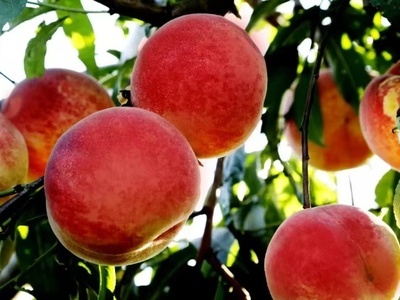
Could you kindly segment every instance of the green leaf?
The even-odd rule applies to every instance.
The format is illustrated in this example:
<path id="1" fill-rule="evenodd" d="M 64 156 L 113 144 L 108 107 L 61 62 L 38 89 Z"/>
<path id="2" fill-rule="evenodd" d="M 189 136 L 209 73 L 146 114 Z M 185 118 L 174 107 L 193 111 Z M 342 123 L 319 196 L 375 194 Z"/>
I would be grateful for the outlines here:
<path id="1" fill-rule="evenodd" d="M 262 115 L 262 131 L 266 134 L 271 152 L 277 154 L 277 146 L 280 140 L 281 133 L 281 129 L 278 124 L 283 116 L 279 116 L 283 94 L 289 89 L 291 85 L 297 77 L 297 70 L 299 62 L 298 45 L 310 35 L 311 25 L 311 21 L 315 16 L 316 9 L 311 9 L 307 11 L 300 10 L 290 21 L 289 27 L 280 27 L 276 36 L 268 49 L 265 57 L 268 73 L 268 89 L 264 105 L 268 110 Z"/>
<path id="2" fill-rule="evenodd" d="M 100 264 L 99 268 L 100 284 L 98 296 L 97 300 L 113 300 L 113 296 L 112 292 L 114 291 L 116 283 L 116 279 L 115 268 L 114 266 L 101 266 Z"/>
<path id="3" fill-rule="evenodd" d="M 370 78 L 365 68 L 365 65 L 361 55 L 355 51 L 354 47 L 351 43 L 346 46 L 346 35 L 342 33 L 335 33 L 329 37 L 325 51 L 330 67 L 332 70 L 334 79 L 338 86 L 339 90 L 345 99 L 358 114 L 360 99 L 363 93 L 365 86 L 369 83 Z"/>
<path id="4" fill-rule="evenodd" d="M 26 4 L 27 0 L 0 0 L 0 8 L 1 6 L 0 13 L 0 33 L 2 28 L 3 28 L 5 24 L 14 18 L 22 11 Z"/>
<path id="5" fill-rule="evenodd" d="M 267 1 L 261 2 L 260 4 L 255 7 L 250 19 L 250 20 L 246 28 L 248 32 L 256 25 L 259 20 L 265 19 L 272 14 L 275 13 L 275 8 L 281 4 L 288 2 L 288 0 L 269 0 Z"/>
<path id="6" fill-rule="evenodd" d="M 224 162 L 223 175 L 223 184 L 221 188 L 221 193 L 218 198 L 218 202 L 224 216 L 228 218 L 232 206 L 234 206 L 232 202 L 237 198 L 233 195 L 232 186 L 237 183 L 243 180 L 244 172 L 244 166 L 245 154 L 244 149 L 245 148 L 241 147 L 233 153 L 225 158 Z"/>
<path id="7" fill-rule="evenodd" d="M 249 189 L 249 195 L 253 195 L 259 193 L 260 190 L 262 185 L 262 181 L 260 177 L 258 176 L 257 171 L 261 169 L 261 164 L 260 153 L 251 153 L 246 156 L 245 165 L 245 167 L 244 180 Z"/>
<path id="8" fill-rule="evenodd" d="M 267 52 L 266 57 L 265 57 L 268 69 L 268 89 L 264 105 L 268 110 L 262 115 L 262 126 L 261 130 L 266 134 L 269 143 L 269 147 L 277 154 L 277 146 L 279 143 L 281 134 L 281 130 L 279 123 L 283 116 L 279 116 L 283 93 L 290 88 L 290 87 L 297 76 L 297 68 L 299 60 L 297 45 L 282 47 L 280 50 L 272 53 Z"/>
<path id="9" fill-rule="evenodd" d="M 382 14 L 385 17 L 391 22 L 391 24 L 397 27 L 400 27 L 400 0 L 370 0 L 370 2 L 373 6 L 378 8 L 378 9 Z"/>
<path id="10" fill-rule="evenodd" d="M 308 95 L 308 91 L 310 86 L 310 82 L 312 77 L 312 70 L 309 66 L 305 66 L 300 76 L 294 92 L 294 101 L 292 106 L 290 110 L 290 114 L 293 114 L 296 123 L 299 129 L 300 128 L 303 118 L 305 111 L 306 103 Z M 308 129 L 308 139 L 319 145 L 324 146 L 323 135 L 323 122 L 320 107 L 318 91 L 317 85 L 313 91 L 313 101 L 310 112 L 310 119 Z"/>
<path id="11" fill-rule="evenodd" d="M 43 22 L 39 25 L 37 33 L 35 37 L 30 40 L 27 46 L 25 55 L 24 60 L 24 66 L 26 77 L 29 78 L 33 77 L 40 76 L 44 73 L 45 69 L 45 57 L 47 49 L 46 42 L 50 40 L 53 35 L 56 31 L 64 22 L 65 18 L 63 18 L 58 20 L 47 25 Z"/>
<path id="12" fill-rule="evenodd" d="M 279 52 L 287 47 L 296 46 L 296 47 L 306 38 L 310 37 L 311 25 L 318 14 L 317 8 L 312 8 L 306 11 L 302 10 L 297 12 L 290 20 L 289 26 L 283 26 L 278 28 L 278 32 L 276 36 L 269 47 L 267 52 L 267 56 L 277 52 Z"/>
<path id="13" fill-rule="evenodd" d="M 46 13 L 53 10 L 52 8 L 42 6 L 37 8 L 25 7 L 17 17 L 9 21 L 10 29 L 8 30 L 10 30 L 21 24 L 26 21 L 28 21 L 38 16 Z"/>
<path id="14" fill-rule="evenodd" d="M 74 294 L 76 289 L 70 278 L 67 277 L 66 270 L 61 266 L 57 264 L 54 255 L 59 248 L 54 246 L 58 243 L 46 219 L 40 223 L 32 224 L 29 226 L 19 227 L 18 234 L 16 240 L 16 253 L 23 276 L 18 280 L 17 284 L 21 286 L 28 281 L 33 289 L 32 293 L 36 299 L 56 299 L 65 300 L 69 299 L 69 294 Z"/>
<path id="15" fill-rule="evenodd" d="M 394 193 L 394 190 L 396 187 L 398 180 L 400 180 L 400 174 L 397 172 L 393 170 L 389 170 L 383 175 L 377 184 L 375 188 L 375 201 L 381 208 L 384 207 L 388 207 L 392 206 Z"/>
<path id="16" fill-rule="evenodd" d="M 395 193 L 393 201 L 393 205 L 394 213 L 396 221 L 396 226 L 400 228 L 400 181 L 399 181 L 395 190 Z"/>
<path id="17" fill-rule="evenodd" d="M 78 52 L 78 57 L 86 67 L 88 73 L 97 78 L 98 68 L 95 58 L 95 35 L 90 20 L 86 14 L 66 12 L 61 10 L 56 12 L 59 18 L 66 18 L 66 20 L 63 24 L 63 29 L 65 33 L 69 38 L 73 46 Z M 80 0 L 58 0 L 58 5 L 71 8 L 84 10 Z"/>

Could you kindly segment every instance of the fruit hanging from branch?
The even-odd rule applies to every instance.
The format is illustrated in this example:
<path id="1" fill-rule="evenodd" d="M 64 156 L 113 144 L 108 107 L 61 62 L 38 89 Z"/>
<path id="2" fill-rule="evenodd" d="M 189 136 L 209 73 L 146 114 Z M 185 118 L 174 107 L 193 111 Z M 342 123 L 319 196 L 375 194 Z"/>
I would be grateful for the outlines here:
<path id="1" fill-rule="evenodd" d="M 78 257 L 102 265 L 125 265 L 140 262 L 150 258 L 162 251 L 174 238 L 195 208 L 200 194 L 200 175 L 198 162 L 191 147 L 181 133 L 165 119 L 149 111 L 137 108 L 125 107 L 114 107 L 97 112 L 85 118 L 73 126 L 62 135 L 55 145 L 46 168 L 44 185 L 47 202 L 47 212 L 50 224 L 54 232 L 63 245 Z"/>
<path id="2" fill-rule="evenodd" d="M 397 127 L 398 117 L 397 112 L 400 107 L 400 62 L 397 62 L 385 73 L 373 79 L 366 87 L 363 98 L 360 104 L 360 122 L 363 134 L 371 150 L 388 164 L 392 168 L 398 171 L 400 170 L 400 146 L 398 137 L 394 132 Z"/>
<path id="3" fill-rule="evenodd" d="M 323 129 L 322 145 L 310 140 L 308 142 L 309 164 L 318 169 L 328 171 L 337 171 L 356 167 L 362 165 L 372 154 L 362 134 L 357 113 L 354 110 L 345 100 L 341 94 L 333 78 L 332 72 L 326 69 L 320 71 L 319 77 L 317 83 L 317 88 L 319 96 L 319 106 L 321 110 Z M 301 132 L 293 117 L 288 115 L 285 126 L 285 136 L 289 145 L 298 157 L 302 156 Z M 289 102 L 293 102 L 293 93 L 287 94 Z M 309 126 L 313 126 L 313 121 L 311 118 Z"/>
<path id="4" fill-rule="evenodd" d="M 131 79 L 131 96 L 134 105 L 154 112 L 167 119 L 183 132 L 199 158 L 221 157 L 227 155 L 244 143 L 256 127 L 260 120 L 267 87 L 267 75 L 266 64 L 261 53 L 245 31 L 230 21 L 220 16 L 205 14 L 191 14 L 172 20 L 157 30 L 144 45 L 137 57 Z"/>
<path id="5" fill-rule="evenodd" d="M 45 166 L 51 151 L 58 138 L 69 128 L 74 124 L 85 117 L 99 110 L 114 106 L 113 102 L 105 89 L 92 77 L 75 71 L 64 69 L 48 69 L 41 77 L 25 79 L 14 87 L 11 93 L 1 106 L 2 113 L 15 125 L 25 138 L 29 152 L 29 167 L 27 181 L 35 180 L 44 175 Z"/>
<path id="6" fill-rule="evenodd" d="M 291 216 L 282 223 L 273 236 L 266 251 L 265 262 L 265 271 L 268 287 L 274 300 L 287 299 L 315 299 L 322 300 L 335 299 L 339 300 L 358 299 L 378 299 L 382 300 L 397 299 L 400 295 L 400 246 L 395 234 L 391 228 L 379 218 L 371 213 L 349 205 L 332 204 L 306 209 L 298 212 Z"/>
<path id="7" fill-rule="evenodd" d="M 15 185 L 23 183 L 27 174 L 28 168 L 28 149 L 24 138 L 20 131 L 2 114 L 0 112 L 0 192 L 10 188 Z M 7 198 L 0 198 L 0 205 L 3 201 Z"/>

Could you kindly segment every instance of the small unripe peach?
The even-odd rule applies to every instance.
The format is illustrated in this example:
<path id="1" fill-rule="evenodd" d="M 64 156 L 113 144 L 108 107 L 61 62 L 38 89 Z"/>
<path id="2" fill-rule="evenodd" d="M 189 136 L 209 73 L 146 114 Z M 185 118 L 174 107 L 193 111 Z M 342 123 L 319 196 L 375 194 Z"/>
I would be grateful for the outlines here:
<path id="1" fill-rule="evenodd" d="M 191 147 L 181 133 L 163 118 L 151 112 L 137 108 L 125 107 L 115 107 L 99 111 L 85 118 L 73 126 L 62 135 L 55 145 L 46 168 L 44 184 L 49 222 L 54 232 L 63 245 L 77 256 L 92 262 L 104 265 L 123 265 L 136 263 L 147 259 L 159 253 L 171 242 L 195 208 L 200 194 L 200 175 L 198 162 Z"/>

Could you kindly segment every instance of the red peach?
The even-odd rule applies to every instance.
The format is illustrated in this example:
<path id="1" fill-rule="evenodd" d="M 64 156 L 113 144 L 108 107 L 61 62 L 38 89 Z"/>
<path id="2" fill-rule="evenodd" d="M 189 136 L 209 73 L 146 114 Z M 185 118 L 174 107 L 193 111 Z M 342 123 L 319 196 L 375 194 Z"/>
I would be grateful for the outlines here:
<path id="1" fill-rule="evenodd" d="M 28 170 L 28 150 L 24 138 L 17 128 L 2 114 L 0 112 L 0 191 L 8 189 L 18 184 L 23 183 Z M 2 202 L 3 198 L 1 198 L 0 203 Z"/>
<path id="2" fill-rule="evenodd" d="M 73 126 L 62 135 L 54 147 L 47 165 L 44 180 L 48 218 L 53 231 L 64 246 L 77 256 L 95 263 L 105 265 L 125 265 L 143 261 L 157 254 L 166 247 L 176 235 L 195 208 L 200 194 L 200 179 L 199 164 L 190 145 L 180 132 L 166 120 L 154 113 L 137 108 L 125 107 L 115 107 L 99 111 L 85 118 Z"/>
<path id="3" fill-rule="evenodd" d="M 391 228 L 379 218 L 368 211 L 364 211 L 354 206 L 333 204 L 302 210 L 291 216 L 282 223 L 273 236 L 267 249 L 265 259 L 265 271 L 267 283 L 271 294 L 274 300 L 287 299 L 349 300 L 370 299 L 380 300 L 397 299 L 400 295 L 400 247 L 396 236 Z"/>
<path id="4" fill-rule="evenodd" d="M 144 45 L 138 55 L 131 78 L 132 101 L 134 105 L 157 113 L 167 119 L 183 132 L 199 158 L 209 158 L 227 155 L 245 142 L 260 121 L 267 85 L 267 77 L 266 64 L 261 53 L 245 31 L 224 17 L 210 14 L 191 14 L 174 19 L 157 30 Z"/>
<path id="5" fill-rule="evenodd" d="M 388 73 L 379 76 L 370 81 L 365 90 L 360 106 L 360 113 L 359 117 L 362 131 L 366 141 L 372 151 L 394 169 L 400 172 L 400 146 L 398 136 L 391 131 L 396 125 L 396 115 L 400 105 L 400 61 L 389 69 Z"/>
<path id="6" fill-rule="evenodd" d="M 53 146 L 62 133 L 78 121 L 95 111 L 114 106 L 113 101 L 105 90 L 92 78 L 87 75 L 70 70 L 60 69 L 47 69 L 42 77 L 26 79 L 16 85 L 9 96 L 4 102 L 1 108 L 2 112 L 19 130 L 25 138 L 29 152 L 29 168 L 27 181 L 35 180 L 44 174 L 44 169 Z"/>
<path id="7" fill-rule="evenodd" d="M 364 163 L 372 154 L 362 134 L 357 113 L 354 110 L 345 100 L 338 89 L 330 70 L 325 69 L 320 72 L 317 84 L 318 93 L 323 125 L 323 139 L 324 145 L 320 145 L 310 140 L 308 141 L 309 163 L 314 167 L 321 170 L 330 171 L 337 171 L 351 168 L 359 166 Z M 302 154 L 301 137 L 301 133 L 293 118 L 286 121 L 285 137 L 296 155 L 300 157 Z M 311 121 L 309 126 L 313 126 Z"/>

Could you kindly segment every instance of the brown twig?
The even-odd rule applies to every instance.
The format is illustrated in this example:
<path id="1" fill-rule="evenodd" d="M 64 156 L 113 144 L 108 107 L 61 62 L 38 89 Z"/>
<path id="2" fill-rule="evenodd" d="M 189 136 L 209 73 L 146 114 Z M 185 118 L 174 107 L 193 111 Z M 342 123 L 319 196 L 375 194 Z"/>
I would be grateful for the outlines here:
<path id="1" fill-rule="evenodd" d="M 324 35 L 321 39 L 318 50 L 317 56 L 314 64 L 311 78 L 307 94 L 305 109 L 303 116 L 302 122 L 300 128 L 302 135 L 302 158 L 303 190 L 303 208 L 311 208 L 310 193 L 310 183 L 308 169 L 308 162 L 309 158 L 308 147 L 308 130 L 310 114 L 314 98 L 313 95 L 319 75 L 319 72 L 325 49 L 327 41 L 330 35 L 331 30 L 336 22 L 339 18 L 338 17 L 348 4 L 350 0 L 343 0 L 339 5 L 330 25 L 327 28 Z"/>
<path id="2" fill-rule="evenodd" d="M 212 223 L 215 206 L 217 202 L 217 189 L 221 186 L 223 178 L 223 169 L 224 157 L 218 158 L 213 182 L 203 208 L 195 215 L 206 214 L 206 222 L 203 235 L 196 260 L 196 265 L 200 267 L 203 261 L 207 261 L 222 277 L 233 289 L 239 299 L 246 300 L 250 299 L 250 293 L 243 287 L 240 284 L 234 277 L 231 271 L 223 264 L 217 258 L 212 248 Z"/>
<path id="3" fill-rule="evenodd" d="M 216 1 L 212 0 L 196 1 L 180 1 L 176 4 L 159 5 L 156 1 L 136 0 L 94 0 L 109 8 L 110 14 L 116 13 L 125 16 L 139 19 L 154 26 L 160 26 L 176 17 L 192 13 L 209 13 L 221 15 L 225 15 L 226 13 L 231 12 L 237 16 L 239 16 L 239 14 L 233 0 L 224 0 Z"/>
<path id="4" fill-rule="evenodd" d="M 15 85 L 16 83 L 17 82 L 13 80 L 2 72 L 0 72 L 0 75 L 10 82 L 11 84 Z"/>
<path id="5" fill-rule="evenodd" d="M 234 277 L 234 275 L 229 269 L 226 265 L 222 264 L 221 263 L 216 256 L 214 252 L 210 251 L 209 252 L 206 258 L 207 262 L 212 266 L 214 270 L 218 271 L 218 272 L 222 277 L 233 289 L 233 290 L 236 294 L 237 298 L 234 299 L 246 300 L 250 300 L 251 298 L 250 293 L 242 286 L 240 284 Z"/>
<path id="6" fill-rule="evenodd" d="M 44 178 L 43 176 L 35 181 L 25 185 L 24 186 L 18 185 L 14 187 L 15 192 L 18 194 L 0 206 L 0 240 L 6 237 L 8 233 L 8 226 L 10 219 L 19 214 L 23 211 L 30 199 L 31 194 L 37 190 L 43 187 Z"/>
<path id="7" fill-rule="evenodd" d="M 217 197 L 216 193 L 218 188 L 220 187 L 222 183 L 223 171 L 223 167 L 224 157 L 220 157 L 217 161 L 214 178 L 213 182 L 206 200 L 204 205 L 202 209 L 202 214 L 206 214 L 206 222 L 202 239 L 197 258 L 197 264 L 201 264 L 204 259 L 205 259 L 205 255 L 211 247 L 212 231 L 212 223 L 214 212 L 215 206 L 217 202 Z"/>

